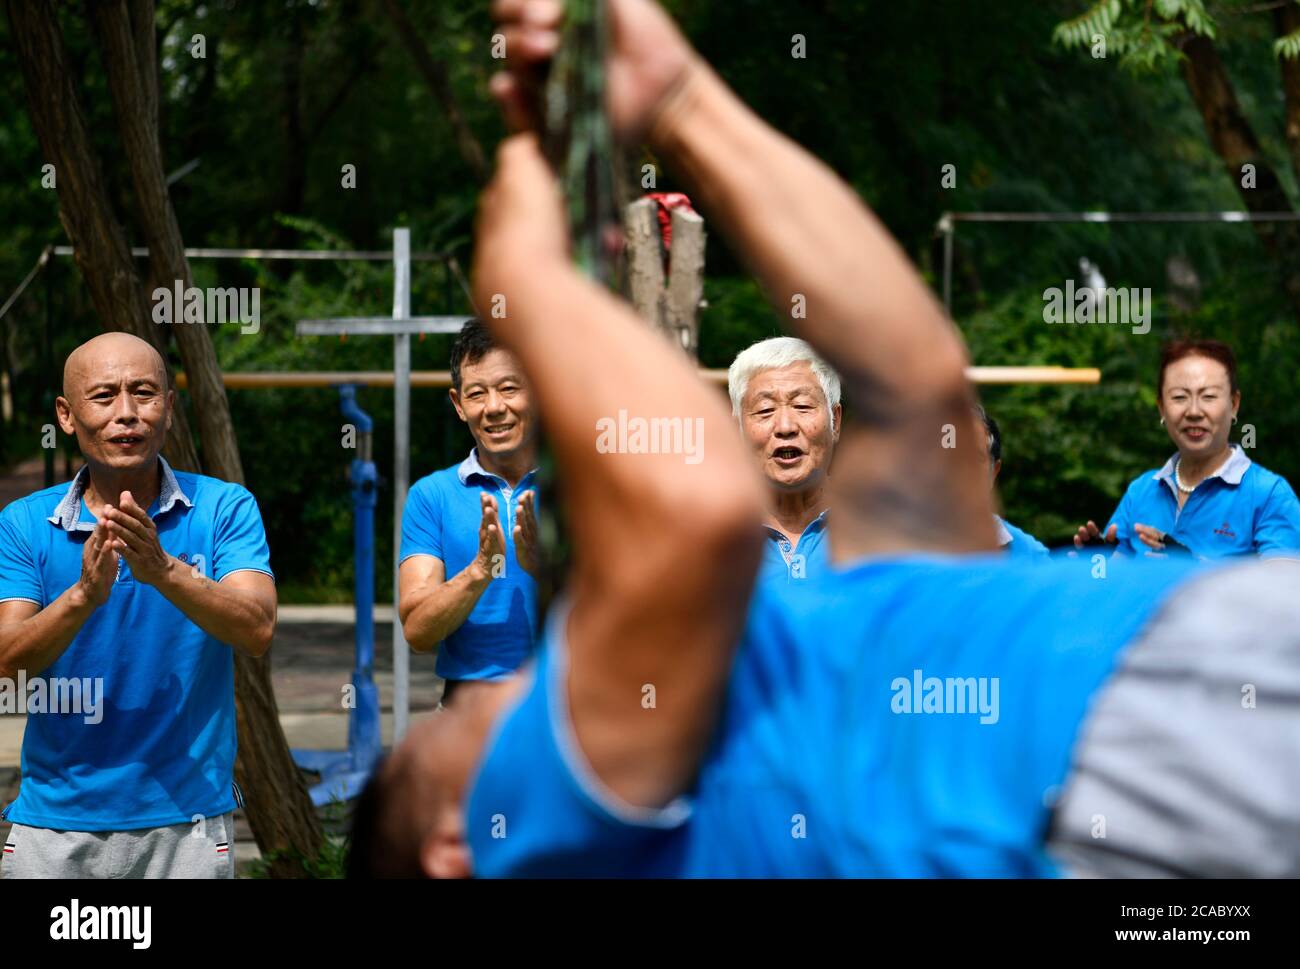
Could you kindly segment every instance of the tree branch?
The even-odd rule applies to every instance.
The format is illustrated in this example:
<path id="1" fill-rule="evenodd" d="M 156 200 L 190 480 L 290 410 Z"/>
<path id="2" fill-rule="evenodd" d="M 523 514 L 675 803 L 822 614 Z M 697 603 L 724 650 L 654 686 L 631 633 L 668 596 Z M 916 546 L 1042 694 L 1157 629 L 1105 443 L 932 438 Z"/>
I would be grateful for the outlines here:
<path id="1" fill-rule="evenodd" d="M 480 184 L 486 183 L 488 170 L 483 149 L 465 120 L 451 86 L 446 64 L 432 57 L 413 23 L 397 0 L 384 0 L 384 7 L 399 37 L 411 55 L 452 128 L 460 155 Z"/>
<path id="2" fill-rule="evenodd" d="M 1222 161 L 1246 209 L 1253 212 L 1292 212 L 1292 205 L 1241 108 L 1231 80 L 1213 41 L 1206 37 L 1187 33 L 1179 37 L 1179 45 L 1185 55 L 1181 68 L 1187 87 L 1200 112 L 1211 145 Z M 1252 228 L 1279 270 L 1282 286 L 1296 318 L 1300 322 L 1300 228 L 1294 222 L 1254 222 Z M 1245 165 L 1254 166 L 1254 188 L 1243 185 Z"/>

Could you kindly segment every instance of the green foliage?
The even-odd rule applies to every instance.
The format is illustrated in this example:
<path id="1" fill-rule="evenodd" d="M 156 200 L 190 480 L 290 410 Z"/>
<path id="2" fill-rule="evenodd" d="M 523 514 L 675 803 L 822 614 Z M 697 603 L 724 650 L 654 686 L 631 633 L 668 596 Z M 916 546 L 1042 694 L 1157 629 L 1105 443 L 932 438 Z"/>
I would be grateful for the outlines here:
<path id="1" fill-rule="evenodd" d="M 1188 32 L 1212 38 L 1216 36 L 1215 23 L 1201 0 L 1100 0 L 1077 16 L 1058 23 L 1052 32 L 1052 41 L 1066 49 L 1093 49 L 1100 39 L 1102 56 L 1118 55 L 1121 67 L 1137 71 L 1151 71 L 1182 56 L 1173 42 L 1180 33 Z"/>
<path id="2" fill-rule="evenodd" d="M 1275 40 L 1273 49 L 1276 56 L 1285 59 L 1294 59 L 1300 56 L 1300 29 Z"/>
<path id="3" fill-rule="evenodd" d="M 754 0 L 670 0 L 669 5 L 703 55 L 754 109 L 835 169 L 867 200 L 934 285 L 941 275 L 934 224 L 946 210 L 1186 210 L 1238 208 L 1239 199 L 1176 70 L 1171 37 L 1183 28 L 1215 38 L 1242 105 L 1289 190 L 1293 192 L 1270 15 L 1245 13 L 1252 2 L 1017 0 L 881 5 L 860 0 L 806 6 Z M 1247 226 L 974 226 L 963 222 L 957 233 L 953 309 L 980 364 L 1059 363 L 1102 367 L 1099 387 L 984 387 L 984 399 L 1007 433 L 1003 494 L 1011 521 L 1058 542 L 1081 517 L 1107 515 L 1132 476 L 1163 461 L 1170 447 L 1153 414 L 1154 363 L 1162 334 L 1194 332 L 1231 340 L 1242 358 L 1243 421 L 1258 427 L 1258 461 L 1300 483 L 1300 425 L 1293 397 L 1300 360 L 1300 328 L 1288 314 L 1269 261 Z M 478 187 L 463 162 L 444 114 L 376 3 L 341 0 L 264 2 L 160 0 L 163 149 L 168 172 L 197 157 L 201 165 L 171 189 L 186 245 L 387 249 L 393 225 L 410 225 L 415 250 L 450 252 L 467 267 Z M 351 504 L 335 390 L 230 390 L 229 399 L 247 478 L 264 514 L 283 602 L 351 598 Z M 392 273 L 385 264 L 192 261 L 196 285 L 258 287 L 262 329 L 254 337 L 226 327 L 213 333 L 218 358 L 226 371 L 390 369 L 391 341 L 377 338 L 297 339 L 292 328 L 301 318 L 390 313 Z M 0 20 L 0 300 L 24 276 L 47 241 L 65 242 L 54 192 L 39 188 L 41 159 L 5 19 Z M 485 88 L 493 70 L 487 4 L 413 0 L 405 5 L 432 56 L 443 60 L 465 120 L 488 152 L 503 130 Z M 700 339 L 701 363 L 722 369 L 748 343 L 782 332 L 783 320 L 711 225 Z M 0 444 L 11 460 L 37 455 L 47 388 L 59 380 L 40 363 L 45 286 L 39 281 L 0 324 L 0 366 L 11 374 L 15 412 Z M 1141 337 L 1115 327 L 1046 327 L 1041 291 L 1074 276 L 1083 255 L 1101 267 L 1109 284 L 1152 288 L 1159 310 L 1152 333 Z M 91 130 L 129 238 L 139 245 L 126 172 L 97 52 L 79 4 L 60 7 Z M 462 460 L 471 442 L 442 391 L 413 390 L 412 477 Z M 380 564 L 392 553 L 392 394 L 363 388 L 358 402 L 375 420 L 374 455 L 381 477 L 375 529 Z M 54 273 L 55 361 L 99 329 L 83 283 L 68 259 Z M 414 265 L 412 311 L 464 314 L 469 306 L 458 277 L 437 263 Z M 1171 255 L 1188 260 L 1201 280 L 1201 300 L 1194 312 L 1176 309 L 1165 272 Z M 413 341 L 414 369 L 446 369 L 449 338 Z M 299 159 L 289 149 L 290 85 L 296 67 L 305 152 Z M 1110 65 L 1087 56 L 1095 32 L 1105 35 Z M 190 57 L 187 42 L 197 32 L 207 37 L 207 59 Z M 807 37 L 807 58 L 789 56 L 793 33 Z M 375 570 L 381 599 L 391 593 L 391 569 Z M 357 166 L 357 188 L 340 185 L 342 164 Z M 956 188 L 939 184 L 944 164 L 957 168 Z M 660 190 L 680 189 L 661 166 Z M 1114 61 L 1157 71 L 1113 71 Z"/>
<path id="4" fill-rule="evenodd" d="M 319 853 L 313 857 L 306 856 L 302 852 L 288 849 L 270 853 L 253 861 L 248 867 L 247 877 L 258 880 L 272 878 L 271 867 L 276 861 L 284 859 L 297 859 L 308 879 L 336 880 L 346 878 L 349 840 L 343 832 L 348 823 L 349 809 L 346 803 L 335 797 L 320 812 L 322 824 L 326 832 L 323 838 Z"/>
<path id="5" fill-rule="evenodd" d="M 1092 44 L 1096 35 L 1108 35 L 1120 18 L 1123 6 L 1121 0 L 1100 0 L 1074 18 L 1064 21 L 1057 25 L 1052 34 L 1053 41 L 1067 48 L 1088 46 Z"/>

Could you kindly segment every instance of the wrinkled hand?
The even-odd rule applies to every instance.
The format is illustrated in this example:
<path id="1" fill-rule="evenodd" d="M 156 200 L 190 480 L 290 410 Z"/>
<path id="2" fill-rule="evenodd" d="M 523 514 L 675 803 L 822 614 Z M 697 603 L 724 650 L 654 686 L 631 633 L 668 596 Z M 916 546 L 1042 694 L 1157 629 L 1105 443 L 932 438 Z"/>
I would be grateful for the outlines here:
<path id="1" fill-rule="evenodd" d="M 1084 525 L 1079 527 L 1074 538 L 1075 548 L 1081 548 L 1095 541 L 1101 540 L 1109 544 L 1117 544 L 1117 526 L 1112 524 L 1103 536 L 1095 522 L 1090 520 Z"/>
<path id="2" fill-rule="evenodd" d="M 173 561 L 161 546 L 155 524 L 145 509 L 140 507 L 129 492 L 122 492 L 118 506 L 108 505 L 104 513 L 104 523 L 118 550 L 125 559 L 135 579 L 146 584 L 156 585 L 167 576 Z"/>
<path id="3" fill-rule="evenodd" d="M 102 606 L 108 599 L 117 576 L 118 556 L 115 542 L 109 535 L 106 525 L 101 521 L 83 545 L 82 571 L 78 583 L 87 601 L 93 607 Z"/>
<path id="4" fill-rule="evenodd" d="M 481 496 L 482 515 L 479 532 L 479 547 L 473 566 L 477 577 L 482 580 L 490 580 L 504 574 L 505 552 L 504 536 L 499 519 L 496 498 L 484 491 Z"/>
<path id="5" fill-rule="evenodd" d="M 654 122 L 688 74 L 701 62 L 670 17 L 652 0 L 608 0 L 609 36 L 606 69 L 607 110 L 616 138 L 631 141 L 643 134 Z M 491 91 L 500 103 L 508 125 L 515 131 L 538 128 L 538 69 L 558 51 L 563 18 L 563 3 L 558 0 L 495 0 L 491 15 L 505 41 L 507 70 L 492 77 Z"/>
<path id="6" fill-rule="evenodd" d="M 539 578 L 542 560 L 539 533 L 534 507 L 534 491 L 528 490 L 521 495 L 516 505 L 516 522 L 513 532 L 516 557 L 521 567 L 535 579 Z"/>

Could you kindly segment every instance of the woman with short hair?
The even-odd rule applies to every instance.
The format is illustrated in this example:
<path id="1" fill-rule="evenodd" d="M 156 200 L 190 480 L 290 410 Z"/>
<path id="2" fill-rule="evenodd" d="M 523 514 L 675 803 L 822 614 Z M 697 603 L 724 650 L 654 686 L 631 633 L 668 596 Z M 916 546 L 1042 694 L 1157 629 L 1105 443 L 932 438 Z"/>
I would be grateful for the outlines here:
<path id="1" fill-rule="evenodd" d="M 1235 354 L 1227 344 L 1214 340 L 1179 340 L 1162 348 L 1157 390 L 1160 421 L 1178 450 L 1160 469 L 1143 473 L 1131 483 L 1104 531 L 1091 521 L 1079 528 L 1074 540 L 1077 547 L 1096 541 L 1118 544 L 1125 554 L 1177 551 L 1208 559 L 1246 555 L 1300 557 L 1300 502 L 1286 479 L 1250 460 L 1241 446 L 1228 441 L 1241 403 Z"/>

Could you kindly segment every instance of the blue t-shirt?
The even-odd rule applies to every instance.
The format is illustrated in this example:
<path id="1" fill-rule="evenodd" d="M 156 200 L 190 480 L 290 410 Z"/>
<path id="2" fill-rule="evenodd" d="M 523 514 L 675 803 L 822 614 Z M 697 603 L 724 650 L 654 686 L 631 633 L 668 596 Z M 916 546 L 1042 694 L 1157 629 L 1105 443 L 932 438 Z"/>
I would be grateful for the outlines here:
<path id="1" fill-rule="evenodd" d="M 1116 524 L 1120 552 L 1131 555 L 1144 555 L 1153 551 L 1139 539 L 1134 524 L 1144 524 L 1161 530 L 1189 548 L 1195 556 L 1210 559 L 1257 554 L 1262 557 L 1300 557 L 1300 502 L 1286 479 L 1252 462 L 1239 445 L 1233 445 L 1231 457 L 1218 471 L 1198 484 L 1179 510 L 1174 471 L 1177 456 L 1171 457 L 1161 469 L 1145 472 L 1132 482 L 1104 530 Z"/>
<path id="2" fill-rule="evenodd" d="M 830 565 L 826 523 L 827 512 L 823 511 L 819 516 L 807 525 L 794 545 L 779 530 L 764 525 L 763 555 L 760 570 L 760 582 L 796 585 L 810 581 L 817 581 Z"/>
<path id="3" fill-rule="evenodd" d="M 759 588 L 729 683 L 721 721 L 692 793 L 661 811 L 638 809 L 620 803 L 591 772 L 574 741 L 565 702 L 563 621 L 550 623 L 529 691 L 497 726 L 470 790 L 465 822 L 475 870 L 481 876 L 1037 876 L 1058 874 L 1044 849 L 1051 801 L 1066 777 L 1075 740 L 1095 695 L 1110 676 L 1120 655 L 1179 583 L 1201 569 L 1194 562 L 1123 563 L 1103 580 L 1069 559 L 1039 564 L 998 555 L 973 558 L 910 556 L 869 560 L 837 570 L 795 595 Z"/>
<path id="4" fill-rule="evenodd" d="M 495 495 L 506 548 L 503 574 L 491 580 L 464 623 L 440 644 L 435 669 L 440 677 L 456 680 L 496 678 L 514 672 L 532 652 L 537 620 L 537 582 L 517 562 L 513 535 L 518 494 L 534 489 L 534 509 L 539 508 L 532 470 L 512 489 L 505 480 L 482 469 L 474 449 L 462 464 L 427 475 L 411 487 L 403 513 L 400 561 L 416 555 L 429 555 L 443 561 L 445 579 L 450 579 L 467 567 L 478 554 L 479 530 L 482 519 L 481 492 Z"/>
<path id="5" fill-rule="evenodd" d="M 995 516 L 995 523 L 999 533 L 998 538 L 999 544 L 1009 556 L 1041 560 L 1051 555 L 1049 549 L 1033 536 L 1013 525 L 1000 517 Z"/>
<path id="6" fill-rule="evenodd" d="M 237 750 L 232 648 L 202 630 L 152 586 L 135 581 L 123 557 L 108 601 L 95 610 L 61 656 L 40 675 L 48 701 L 58 689 L 68 698 L 72 679 L 81 682 L 82 712 L 32 712 L 36 691 L 30 688 L 21 760 L 22 780 L 19 796 L 6 813 L 8 820 L 30 826 L 75 831 L 132 830 L 190 822 L 195 816 L 214 817 L 235 809 L 233 770 Z M 237 571 L 252 570 L 271 574 L 267 542 L 255 498 L 242 486 L 197 474 L 173 472 L 162 458 L 162 491 L 150 509 L 163 550 L 217 582 Z M 80 579 L 83 547 L 97 523 L 82 498 L 89 472 L 83 468 L 72 482 L 43 490 L 9 504 L 0 514 L 0 600 L 24 599 L 45 608 Z"/>

